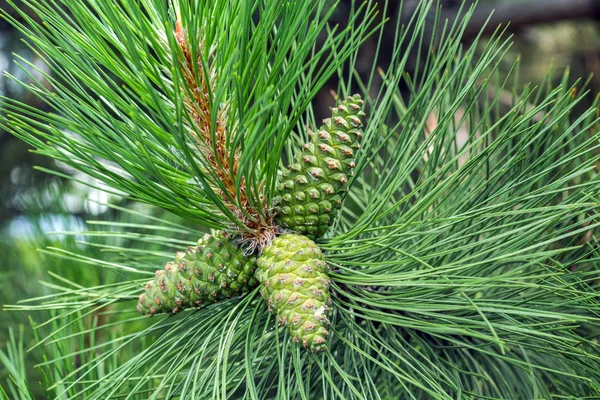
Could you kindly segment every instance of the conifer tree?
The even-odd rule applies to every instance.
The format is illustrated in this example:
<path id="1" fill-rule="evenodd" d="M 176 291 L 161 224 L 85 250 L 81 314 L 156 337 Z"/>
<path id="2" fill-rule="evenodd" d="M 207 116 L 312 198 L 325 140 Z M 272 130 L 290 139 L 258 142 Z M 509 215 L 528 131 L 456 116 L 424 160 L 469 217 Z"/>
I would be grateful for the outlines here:
<path id="1" fill-rule="evenodd" d="M 356 1 L 346 27 L 328 24 L 337 7 L 327 1 L 80 0 L 23 0 L 19 20 L 5 12 L 2 16 L 18 28 L 52 71 L 37 70 L 29 82 L 19 82 L 51 108 L 43 111 L 4 97 L 0 125 L 43 154 L 91 176 L 120 196 L 168 211 L 198 230 L 147 215 L 144 222 L 120 225 L 132 237 L 180 247 L 160 265 L 148 261 L 142 246 L 104 247 L 107 252 L 118 250 L 120 261 L 90 258 L 53 248 L 47 252 L 108 268 L 119 281 L 98 287 L 63 288 L 50 298 L 8 308 L 24 311 L 47 309 L 56 313 L 47 324 L 61 322 L 33 348 L 55 347 L 41 367 L 55 367 L 48 389 L 58 398 L 305 399 L 486 399 L 593 398 L 600 395 L 599 299 L 593 285 L 598 276 L 597 210 L 600 192 L 597 102 L 584 111 L 575 110 L 586 96 L 585 85 L 568 85 L 568 75 L 557 87 L 523 88 L 501 74 L 499 65 L 511 44 L 499 31 L 484 44 L 462 45 L 460 39 L 472 9 L 428 40 L 424 33 L 435 2 L 423 1 L 407 26 L 397 25 L 390 66 L 361 77 L 354 69 L 360 47 L 368 37 L 384 38 L 377 16 L 387 5 Z M 316 110 L 312 104 L 317 93 L 334 75 L 340 81 L 329 110 Z M 429 48 L 415 73 L 405 72 L 411 48 Z M 86 328 L 82 321 L 100 311 L 108 316 L 105 324 Z M 101 343 L 86 341 L 91 333 L 106 332 Z M 498 102 L 510 93 L 510 111 L 502 110 Z M 13 365 L 23 358 L 12 340 Z M 108 237 L 125 234 L 105 229 Z M 318 124 L 315 115 L 331 116 Z"/>

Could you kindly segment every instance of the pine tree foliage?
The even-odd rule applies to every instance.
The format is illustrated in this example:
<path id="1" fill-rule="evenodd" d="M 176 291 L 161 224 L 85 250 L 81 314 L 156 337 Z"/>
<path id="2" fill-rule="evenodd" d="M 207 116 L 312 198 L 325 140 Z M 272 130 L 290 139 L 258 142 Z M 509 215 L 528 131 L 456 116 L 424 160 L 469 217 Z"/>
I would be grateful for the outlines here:
<path id="1" fill-rule="evenodd" d="M 135 199 L 159 206 L 209 227 L 242 224 L 245 219 L 267 217 L 263 215 L 247 215 L 248 208 L 264 214 L 264 197 L 273 186 L 280 156 L 287 139 L 318 89 L 357 48 L 364 38 L 373 31 L 374 7 L 367 4 L 357 11 L 345 30 L 329 35 L 323 46 L 317 47 L 317 40 L 334 8 L 326 9 L 323 2 L 219 2 L 211 7 L 199 2 L 176 2 L 124 1 L 110 6 L 94 1 L 73 5 L 69 2 L 25 1 L 43 23 L 38 22 L 22 10 L 20 15 L 26 24 L 21 24 L 7 14 L 6 18 L 19 27 L 52 70 L 52 76 L 38 70 L 51 87 L 32 76 L 33 84 L 28 88 L 50 106 L 63 112 L 50 114 L 23 106 L 6 98 L 7 128 L 30 143 L 41 152 L 87 173 Z M 354 30 L 355 21 L 359 16 L 365 20 Z M 190 103 L 195 104 L 193 112 L 186 112 Z M 254 15 L 261 16 L 255 24 Z"/>
<path id="2" fill-rule="evenodd" d="M 167 317 L 144 318 L 135 312 L 135 303 L 144 284 L 171 254 L 144 252 L 144 243 L 162 244 L 166 250 L 195 244 L 200 233 L 157 218 L 88 232 L 89 237 L 132 238 L 127 245 L 96 244 L 107 253 L 104 259 L 55 248 L 46 249 L 50 254 L 107 269 L 121 279 L 95 288 L 63 282 L 53 294 L 7 308 L 21 311 L 52 310 L 54 317 L 35 327 L 40 336 L 31 351 L 44 351 L 47 358 L 39 367 L 52 372 L 47 390 L 57 398 L 305 399 L 320 398 L 371 399 L 528 399 L 594 398 L 600 396 L 598 273 L 599 146 L 597 100 L 588 110 L 577 110 L 585 95 L 585 84 L 569 85 L 568 73 L 560 84 L 520 88 L 497 70 L 511 43 L 497 33 L 484 44 L 463 46 L 459 40 L 469 15 L 440 30 L 443 34 L 426 42 L 424 32 L 432 2 L 423 2 L 407 26 L 397 26 L 391 66 L 362 78 L 352 72 L 359 46 L 368 35 L 381 33 L 371 3 L 357 6 L 346 30 L 326 25 L 335 8 L 323 1 L 312 2 L 90 1 L 76 2 L 25 0 L 40 19 L 25 18 L 27 25 L 11 20 L 51 65 L 50 88 L 34 83 L 27 87 L 55 109 L 49 113 L 4 98 L 1 125 L 43 153 L 85 172 L 131 198 L 163 208 L 209 228 L 239 227 L 240 232 L 252 232 L 254 222 L 270 219 L 277 180 L 281 154 L 293 154 L 318 125 L 310 102 L 329 76 L 339 76 L 339 95 L 361 94 L 367 111 L 361 148 L 339 219 L 318 242 L 330 268 L 331 332 L 326 352 L 315 354 L 294 346 L 287 328 L 277 326 L 258 291 Z M 409 48 L 429 48 L 414 74 L 404 74 Z M 83 322 L 102 312 L 105 322 L 86 328 Z M 206 98 L 194 100 L 194 86 L 206 88 Z M 205 101 L 193 119 L 188 104 Z M 1 362 L 18 366 L 20 351 Z M 511 98 L 508 112 L 502 102 L 507 92 Z M 23 386 L 18 376 L 10 390 Z M 174 231 L 188 238 L 173 240 Z M 401 82 L 409 94 L 399 92 Z"/>

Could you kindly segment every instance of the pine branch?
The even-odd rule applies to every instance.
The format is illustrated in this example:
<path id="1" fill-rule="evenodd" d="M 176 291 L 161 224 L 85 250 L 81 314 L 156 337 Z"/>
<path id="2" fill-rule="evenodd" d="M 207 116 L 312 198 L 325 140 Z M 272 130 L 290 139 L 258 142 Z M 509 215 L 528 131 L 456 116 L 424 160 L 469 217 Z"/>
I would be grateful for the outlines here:
<path id="1" fill-rule="evenodd" d="M 211 226 L 228 224 L 231 210 L 214 188 L 230 185 L 213 181 L 215 165 L 202 159 L 206 151 L 215 154 L 220 103 L 228 103 L 225 137 L 234 126 L 229 151 L 222 153 L 230 176 L 239 149 L 235 189 L 237 207 L 243 177 L 248 201 L 254 207 L 261 204 L 261 191 L 271 200 L 283 150 L 288 154 L 308 137 L 308 127 L 316 125 L 310 102 L 325 80 L 335 72 L 341 80 L 337 93 L 360 93 L 369 111 L 351 185 L 339 217 L 319 245 L 330 268 L 331 324 L 326 352 L 315 354 L 295 348 L 289 330 L 276 326 L 257 290 L 169 318 L 140 319 L 133 305 L 149 275 L 173 251 L 197 240 L 198 231 L 177 229 L 180 224 L 134 213 L 134 222 L 101 225 L 86 234 L 97 253 L 51 246 L 44 252 L 76 268 L 96 266 L 113 279 L 103 284 L 82 284 L 57 274 L 45 283 L 54 292 L 7 308 L 25 312 L 52 311 L 52 317 L 36 327 L 37 339 L 32 351 L 46 351 L 41 367 L 50 374 L 46 385 L 53 395 L 67 399 L 146 398 L 347 398 L 476 399 L 597 397 L 600 374 L 600 305 L 595 286 L 600 249 L 597 239 L 600 180 L 597 99 L 589 109 L 576 113 L 586 89 L 568 84 L 567 74 L 557 87 L 519 88 L 497 70 L 511 44 L 496 33 L 484 44 L 462 44 L 470 13 L 445 28 L 437 46 L 423 56 L 415 73 L 404 73 L 412 48 L 429 47 L 427 28 L 433 2 L 422 2 L 407 26 L 397 25 L 388 69 L 372 68 L 365 78 L 354 73 L 359 44 L 375 32 L 379 50 L 385 34 L 357 17 L 341 32 L 327 31 L 325 21 L 332 13 L 323 2 L 259 2 L 255 9 L 246 2 L 177 2 L 184 27 L 205 29 L 187 33 L 191 49 L 200 49 L 200 40 L 216 45 L 214 65 L 207 56 L 212 50 L 205 46 L 201 67 L 194 61 L 194 76 L 185 86 L 205 87 L 210 99 L 186 97 L 179 63 L 168 63 L 183 52 L 175 34 L 177 20 L 159 3 L 142 2 L 143 12 L 128 1 L 120 8 L 93 1 L 94 10 L 75 4 L 73 16 L 83 32 L 65 22 L 65 15 L 45 2 L 31 2 L 47 21 L 45 26 L 33 25 L 27 36 L 48 55 L 66 83 L 56 82 L 57 96 L 35 90 L 64 113 L 57 117 L 9 103 L 5 124 L 44 153 L 66 160 L 141 199 Z M 193 118 L 189 102 L 210 105 L 210 137 L 207 118 Z M 109 159 L 123 169 L 113 174 L 94 158 Z M 77 52 L 65 56 L 55 44 L 75 49 L 63 34 L 77 43 Z M 127 85 L 108 85 L 106 67 Z M 77 129 L 77 135 L 47 127 L 50 122 Z M 211 64 L 217 69 L 214 89 L 205 77 Z M 106 340 L 90 346 L 90 334 L 102 332 Z M 314 45 L 324 31 L 327 37 L 323 51 Z M 104 326 L 86 322 L 105 314 Z M 83 96 L 81 87 L 98 92 L 98 97 Z M 112 55 L 116 46 L 122 59 L 96 51 L 98 47 Z M 240 23 L 234 30 L 224 16 Z M 124 170 L 137 182 L 121 179 Z M 399 92 L 400 83 L 409 90 L 406 97 Z M 373 87 L 377 74 L 382 87 Z"/>
<path id="2" fill-rule="evenodd" d="M 228 126 L 230 119 L 227 115 L 232 103 L 228 98 L 221 104 L 216 103 L 212 97 L 216 89 L 217 70 L 214 65 L 216 61 L 215 48 L 207 50 L 205 40 L 201 37 L 193 41 L 200 47 L 192 48 L 179 19 L 174 33 L 183 57 L 179 61 L 183 78 L 182 93 L 187 109 L 193 122 L 191 133 L 197 141 L 202 155 L 207 161 L 207 166 L 211 168 L 205 172 L 213 175 L 213 181 L 219 185 L 212 189 L 221 197 L 229 210 L 237 220 L 241 221 L 247 230 L 242 234 L 260 237 L 262 231 L 275 229 L 268 203 L 262 190 L 258 189 L 262 197 L 258 210 L 253 206 L 247 196 L 245 179 L 243 175 L 238 188 L 235 181 L 239 174 L 240 148 L 232 148 L 232 140 L 237 126 Z M 213 114 L 216 116 L 213 127 Z"/>
<path id="3" fill-rule="evenodd" d="M 280 156 L 285 141 L 308 105 L 310 97 L 372 31 L 373 8 L 367 5 L 357 9 L 353 20 L 364 17 L 354 30 L 347 29 L 338 33 L 331 31 L 324 47 L 315 49 L 315 38 L 326 30 L 327 18 L 334 10 L 324 10 L 324 4 L 296 3 L 292 6 L 276 3 L 264 3 L 264 18 L 255 25 L 252 18 L 254 10 L 241 3 L 229 6 L 223 4 L 191 10 L 185 2 L 174 2 L 171 8 L 146 5 L 141 8 L 126 6 L 112 10 L 83 2 L 66 10 L 36 1 L 26 1 L 45 22 L 41 24 L 20 9 L 23 24 L 4 12 L 4 16 L 31 40 L 31 45 L 43 54 L 53 73 L 52 77 L 38 71 L 50 85 L 44 85 L 30 75 L 32 83 L 28 88 L 57 112 L 48 112 L 30 107 L 6 97 L 2 127 L 23 139 L 39 151 L 86 173 L 137 200 L 159 206 L 213 228 L 236 227 L 242 232 L 257 236 L 270 227 L 269 190 L 276 180 L 277 164 L 266 162 Z M 202 59 L 203 68 L 177 68 L 181 64 L 171 62 L 182 54 L 181 45 L 175 38 L 175 13 L 183 16 L 190 47 L 195 52 L 202 50 L 198 40 L 207 40 L 215 60 Z M 203 85 L 198 74 L 205 75 L 206 61 L 212 63 L 214 86 L 209 96 L 210 110 L 188 85 Z M 201 136 L 211 135 L 209 155 L 192 150 L 199 142 L 189 128 L 195 125 L 193 118 L 202 118 Z M 234 34 L 239 42 L 247 43 L 248 55 L 228 45 L 232 39 L 228 17 L 232 14 L 239 28 Z M 227 140 L 227 147 L 214 141 L 218 121 L 230 131 L 220 141 Z M 306 61 L 308 55 L 325 62 L 325 69 Z M 297 79 L 305 74 L 312 77 L 301 87 L 296 85 Z M 84 30 L 91 24 L 103 25 L 103 29 L 95 31 Z M 201 32 L 207 21 L 213 21 L 210 31 Z M 186 111 L 191 102 L 198 101 L 190 115 Z M 272 50 L 266 52 L 265 44 L 273 42 Z M 234 66 L 241 66 L 236 74 L 229 73 Z M 249 149 L 240 156 L 234 153 L 240 149 Z M 328 51 L 334 46 L 341 46 L 334 54 Z M 284 63 L 278 54 L 289 54 Z M 227 104 L 223 109 L 212 105 Z M 37 69 L 32 64 L 23 67 Z"/>

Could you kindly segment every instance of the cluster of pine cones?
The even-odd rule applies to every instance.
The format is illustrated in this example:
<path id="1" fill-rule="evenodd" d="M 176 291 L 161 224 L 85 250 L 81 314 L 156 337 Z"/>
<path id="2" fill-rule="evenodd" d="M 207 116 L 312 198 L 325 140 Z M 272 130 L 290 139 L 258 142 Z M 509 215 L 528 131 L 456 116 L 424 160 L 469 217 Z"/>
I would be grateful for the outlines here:
<path id="1" fill-rule="evenodd" d="M 152 316 L 159 313 L 176 313 L 187 307 L 197 307 L 205 303 L 244 294 L 259 285 L 261 294 L 266 301 L 269 310 L 275 314 L 279 323 L 288 326 L 293 340 L 311 351 L 322 351 L 326 349 L 330 316 L 331 297 L 329 291 L 330 280 L 324 256 L 314 240 L 324 235 L 335 220 L 355 165 L 355 155 L 360 146 L 365 104 L 359 95 L 354 95 L 339 104 L 319 130 L 311 135 L 311 139 L 294 158 L 292 164 L 283 172 L 281 181 L 277 187 L 277 223 L 285 233 L 277 237 L 258 254 L 248 256 L 234 244 L 226 232 L 206 236 L 198 241 L 198 247 L 190 247 L 184 252 L 178 252 L 174 261 L 168 263 L 163 270 L 158 270 L 154 279 L 145 285 L 145 292 L 140 295 L 137 308 L 140 313 Z"/>

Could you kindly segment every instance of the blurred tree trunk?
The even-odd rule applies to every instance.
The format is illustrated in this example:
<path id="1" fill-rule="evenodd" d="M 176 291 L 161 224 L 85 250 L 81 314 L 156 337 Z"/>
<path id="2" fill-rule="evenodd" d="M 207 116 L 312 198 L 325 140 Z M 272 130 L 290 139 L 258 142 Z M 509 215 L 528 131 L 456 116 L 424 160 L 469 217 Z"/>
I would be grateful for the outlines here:
<path id="1" fill-rule="evenodd" d="M 485 33 L 492 33 L 499 25 L 508 26 L 508 30 L 513 32 L 527 26 L 543 23 L 548 23 L 566 20 L 581 19 L 600 19 L 600 0 L 521 0 L 513 2 L 500 1 L 488 2 L 483 2 L 477 6 L 465 32 L 465 39 L 475 37 L 483 28 Z M 448 9 L 442 16 L 451 20 L 456 17 L 456 13 Z"/>

